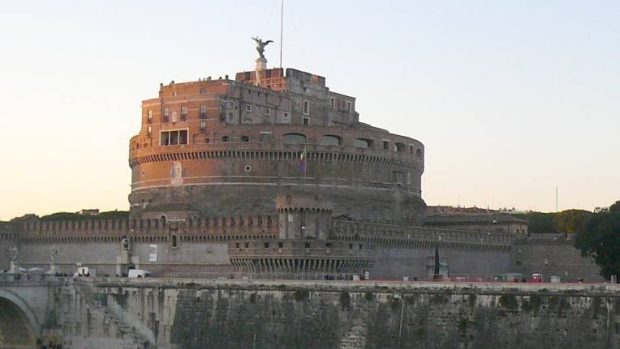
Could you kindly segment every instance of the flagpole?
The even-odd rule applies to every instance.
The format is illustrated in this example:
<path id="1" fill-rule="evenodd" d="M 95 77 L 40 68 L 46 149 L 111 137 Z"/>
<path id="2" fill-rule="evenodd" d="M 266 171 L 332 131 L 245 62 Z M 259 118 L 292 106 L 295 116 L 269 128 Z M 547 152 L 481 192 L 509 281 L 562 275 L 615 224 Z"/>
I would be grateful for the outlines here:
<path id="1" fill-rule="evenodd" d="M 281 19 L 280 42 L 280 68 L 282 68 L 282 61 L 283 43 L 283 22 L 284 4 L 284 0 L 281 0 Z"/>

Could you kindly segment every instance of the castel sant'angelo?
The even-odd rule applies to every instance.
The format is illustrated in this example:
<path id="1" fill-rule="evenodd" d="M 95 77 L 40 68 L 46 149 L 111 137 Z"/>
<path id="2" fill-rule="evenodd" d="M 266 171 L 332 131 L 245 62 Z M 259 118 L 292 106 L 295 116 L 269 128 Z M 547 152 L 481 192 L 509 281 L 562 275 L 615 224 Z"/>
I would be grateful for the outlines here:
<path id="1" fill-rule="evenodd" d="M 266 42 L 256 38 L 259 54 L 254 70 L 223 78 L 161 84 L 157 95 L 142 102 L 141 129 L 129 142 L 129 165 L 132 171 L 129 215 L 124 217 L 85 216 L 70 220 L 42 219 L 31 214 L 14 220 L 2 227 L 0 269 L 38 267 L 55 272 L 73 273 L 78 265 L 96 269 L 98 275 L 124 275 L 129 268 L 148 269 L 154 276 L 275 275 L 286 277 L 339 275 L 368 273 L 375 278 L 427 278 L 430 274 L 480 276 L 484 277 L 514 271 L 537 271 L 532 244 L 514 242 L 527 236 L 527 222 L 499 214 L 430 216 L 421 194 L 421 177 L 424 171 L 425 148 L 422 142 L 360 122 L 354 97 L 328 89 L 325 77 L 295 69 L 268 68 L 263 53 Z M 566 277 L 583 277 L 579 271 L 570 269 Z"/>

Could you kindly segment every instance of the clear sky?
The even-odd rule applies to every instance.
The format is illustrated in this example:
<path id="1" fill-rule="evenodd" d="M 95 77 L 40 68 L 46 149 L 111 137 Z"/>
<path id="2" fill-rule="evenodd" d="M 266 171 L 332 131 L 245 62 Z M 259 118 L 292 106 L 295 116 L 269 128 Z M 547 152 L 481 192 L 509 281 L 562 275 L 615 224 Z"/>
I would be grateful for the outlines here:
<path id="1" fill-rule="evenodd" d="M 285 2 L 284 65 L 325 76 L 331 90 L 356 96 L 360 120 L 420 140 L 426 145 L 426 167 L 423 179 L 423 197 L 428 204 L 503 207 L 549 211 L 555 210 L 555 188 L 559 187 L 559 209 L 607 206 L 620 198 L 620 1 L 520 0 L 516 1 L 430 1 L 290 0 Z M 159 82 L 195 80 L 207 76 L 221 76 L 253 68 L 256 53 L 251 36 L 277 40 L 266 52 L 270 65 L 278 65 L 279 17 L 280 1 L 5 1 L 0 12 L 0 91 L 1 123 L 0 220 L 28 213 L 46 214 L 58 211 L 77 211 L 83 208 L 126 209 L 129 190 L 128 139 L 139 130 L 141 100 L 157 96 Z"/>

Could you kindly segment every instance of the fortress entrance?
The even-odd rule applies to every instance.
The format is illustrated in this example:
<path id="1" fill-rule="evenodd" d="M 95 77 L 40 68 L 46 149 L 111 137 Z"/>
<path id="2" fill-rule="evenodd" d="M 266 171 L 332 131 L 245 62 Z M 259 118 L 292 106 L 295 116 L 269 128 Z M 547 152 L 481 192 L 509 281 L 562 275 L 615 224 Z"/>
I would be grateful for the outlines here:
<path id="1" fill-rule="evenodd" d="M 26 313 L 16 304 L 10 300 L 1 296 L 0 294 L 0 349 L 32 349 L 36 348 L 35 332 L 31 321 Z"/>

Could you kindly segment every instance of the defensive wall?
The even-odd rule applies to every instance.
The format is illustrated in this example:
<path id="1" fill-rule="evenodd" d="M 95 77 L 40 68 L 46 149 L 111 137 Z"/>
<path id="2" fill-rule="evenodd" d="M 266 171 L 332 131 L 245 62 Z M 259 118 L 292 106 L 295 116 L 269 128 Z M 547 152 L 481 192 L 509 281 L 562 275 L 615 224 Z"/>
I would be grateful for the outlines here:
<path id="1" fill-rule="evenodd" d="M 16 264 L 27 269 L 37 267 L 49 271 L 51 263 L 55 265 L 56 271 L 71 274 L 75 272 L 77 263 L 94 268 L 101 275 L 117 275 L 119 265 L 131 264 L 161 276 L 189 276 L 202 274 L 235 272 L 230 260 L 231 249 L 248 254 L 244 241 L 252 240 L 277 239 L 280 222 L 278 216 L 215 217 L 194 217 L 183 223 L 153 219 L 132 220 L 128 219 L 89 219 L 65 221 L 51 221 L 29 220 L 22 222 L 22 230 L 10 236 L 18 236 L 20 240 L 14 240 L 19 251 Z M 511 236 L 502 233 L 462 231 L 456 230 L 331 219 L 327 228 L 329 239 L 343 242 L 345 247 L 350 244 L 372 247 L 374 263 L 370 271 L 372 275 L 384 278 L 400 279 L 404 276 L 421 279 L 428 278 L 427 262 L 437 248 L 441 257 L 448 260 L 451 275 L 487 277 L 511 271 Z M 313 249 L 323 243 L 318 240 L 299 240 L 307 243 Z M 127 239 L 127 255 L 123 261 L 123 239 Z M 320 252 L 335 257 L 335 249 Z M 10 248 L 7 243 L 0 246 L 5 249 Z M 277 242 L 269 246 L 277 249 Z M 265 251 L 260 243 L 260 252 Z"/>
<path id="2" fill-rule="evenodd" d="M 599 268 L 592 258 L 582 257 L 579 250 L 574 247 L 574 241 L 571 236 L 563 234 L 533 234 L 528 237 L 515 240 L 511 248 L 511 269 L 517 272 L 521 272 L 525 275 L 531 275 L 531 273 L 541 273 L 548 276 L 553 275 L 560 276 L 562 280 L 576 280 L 580 278 L 586 281 L 605 281 L 599 272 Z"/>
<path id="3" fill-rule="evenodd" d="M 66 348 L 96 347 L 101 348 L 287 348 L 493 348 L 620 348 L 620 290 L 616 284 L 553 284 L 390 282 L 365 281 L 361 282 L 321 281 L 216 280 L 166 279 L 136 280 L 111 278 L 106 279 L 48 282 L 47 305 L 41 313 L 38 325 L 0 322 L 0 333 L 6 333 L 9 328 L 24 334 L 31 331 L 18 326 L 30 326 L 33 333 L 46 343 L 52 339 Z M 20 311 L 30 306 L 32 298 L 28 296 L 18 305 L 5 295 L 20 288 L 26 296 L 35 285 L 22 281 L 12 281 L 10 285 L 0 282 L 0 311 Z M 18 340 L 10 335 L 2 338 L 8 342 Z M 37 337 L 33 336 L 22 348 L 27 348 Z"/>

